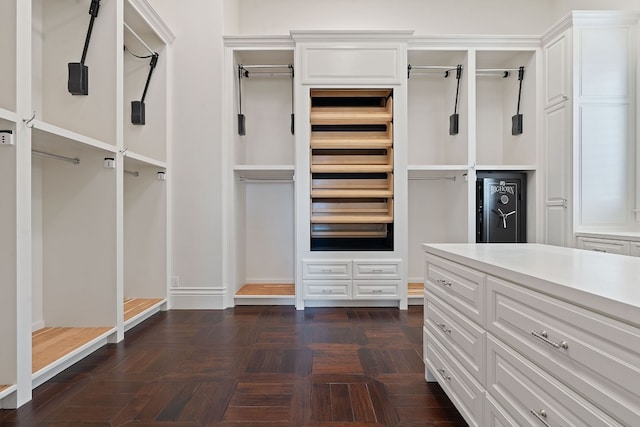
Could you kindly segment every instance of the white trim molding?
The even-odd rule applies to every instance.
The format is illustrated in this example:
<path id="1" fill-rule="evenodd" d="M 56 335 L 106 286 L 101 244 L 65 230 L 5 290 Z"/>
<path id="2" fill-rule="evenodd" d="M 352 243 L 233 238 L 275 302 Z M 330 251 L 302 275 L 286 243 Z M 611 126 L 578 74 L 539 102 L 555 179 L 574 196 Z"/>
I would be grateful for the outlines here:
<path id="1" fill-rule="evenodd" d="M 171 309 L 225 309 L 224 301 L 227 291 L 227 287 L 174 287 L 169 290 L 170 305 Z"/>

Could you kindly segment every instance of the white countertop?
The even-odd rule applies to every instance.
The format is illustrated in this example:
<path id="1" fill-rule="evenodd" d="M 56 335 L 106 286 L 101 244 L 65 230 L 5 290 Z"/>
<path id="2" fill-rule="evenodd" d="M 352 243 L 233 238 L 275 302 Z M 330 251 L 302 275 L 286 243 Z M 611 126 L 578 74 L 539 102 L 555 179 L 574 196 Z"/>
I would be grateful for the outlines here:
<path id="1" fill-rule="evenodd" d="M 427 252 L 516 283 L 635 325 L 640 327 L 640 258 L 538 244 L 424 244 L 423 248 Z"/>

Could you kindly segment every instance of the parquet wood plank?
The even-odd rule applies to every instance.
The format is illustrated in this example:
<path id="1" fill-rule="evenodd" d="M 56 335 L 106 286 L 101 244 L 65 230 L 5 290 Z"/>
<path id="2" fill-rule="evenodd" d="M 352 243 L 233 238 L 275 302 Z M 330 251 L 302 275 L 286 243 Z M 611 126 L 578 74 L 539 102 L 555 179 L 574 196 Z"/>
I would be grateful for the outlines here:
<path id="1" fill-rule="evenodd" d="M 288 426 L 398 427 L 409 425 L 465 426 L 463 419 L 438 385 L 425 383 L 421 356 L 422 344 L 414 338 L 422 323 L 424 309 L 420 306 L 404 311 L 391 308 L 308 308 L 303 311 L 283 306 L 239 306 L 232 309 L 216 311 L 196 310 L 177 310 L 163 311 L 128 331 L 123 342 L 106 345 L 35 390 L 33 402 L 14 411 L 0 410 L 0 425 L 51 426 L 213 426 L 217 427 Z M 71 339 L 71 331 L 50 328 L 34 332 L 34 339 L 43 344 Z"/>

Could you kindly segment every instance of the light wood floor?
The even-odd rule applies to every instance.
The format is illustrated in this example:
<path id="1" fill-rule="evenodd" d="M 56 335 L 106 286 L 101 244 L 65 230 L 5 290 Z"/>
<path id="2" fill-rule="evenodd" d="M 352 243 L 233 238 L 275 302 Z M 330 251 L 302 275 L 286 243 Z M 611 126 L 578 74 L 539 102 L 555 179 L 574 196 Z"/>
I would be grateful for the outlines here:
<path id="1" fill-rule="evenodd" d="M 34 373 L 54 362 L 103 334 L 113 329 L 109 327 L 82 328 L 60 327 L 49 327 L 32 332 L 32 372 Z"/>
<path id="2" fill-rule="evenodd" d="M 2 393 L 2 392 L 12 386 L 8 385 L 0 385 L 0 393 Z"/>
<path id="3" fill-rule="evenodd" d="M 408 296 L 412 297 L 415 296 L 423 296 L 424 294 L 424 284 L 420 282 L 421 283 L 409 283 L 408 286 Z"/>
<path id="4" fill-rule="evenodd" d="M 271 296 L 295 296 L 295 288 L 293 284 L 245 284 L 241 289 L 237 291 L 236 296 L 260 296 L 264 295 Z"/>
<path id="5" fill-rule="evenodd" d="M 124 300 L 124 320 L 127 321 L 141 313 L 151 307 L 161 302 L 163 299 L 149 299 L 133 298 L 129 298 Z"/>

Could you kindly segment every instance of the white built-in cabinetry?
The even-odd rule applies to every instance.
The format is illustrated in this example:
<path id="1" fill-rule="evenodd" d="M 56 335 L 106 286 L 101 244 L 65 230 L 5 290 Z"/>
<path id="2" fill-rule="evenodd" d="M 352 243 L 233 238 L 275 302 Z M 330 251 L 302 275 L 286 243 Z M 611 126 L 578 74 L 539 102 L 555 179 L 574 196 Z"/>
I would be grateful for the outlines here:
<path id="1" fill-rule="evenodd" d="M 446 245 L 425 245 L 426 257 L 424 352 L 427 381 L 438 381 L 470 426 L 577 425 L 637 425 L 640 421 L 640 352 L 640 302 L 637 291 L 637 264 L 633 259 L 545 245 Z M 618 277 L 599 276 L 596 272 L 613 268 Z M 620 286 L 613 288 L 602 280 L 616 280 Z"/>
<path id="2" fill-rule="evenodd" d="M 0 262 L 2 301 L 0 404 L 2 408 L 18 407 L 31 399 L 31 389 L 106 343 L 123 340 L 125 331 L 167 305 L 168 273 L 168 195 L 167 191 L 168 139 L 167 84 L 169 46 L 174 36 L 145 0 L 124 0 L 101 2 L 84 63 L 89 68 L 88 95 L 72 95 L 67 91 L 68 63 L 80 61 L 89 22 L 90 1 L 63 0 L 54 2 L 10 0 L 1 5 L 3 45 L 0 52 L 7 62 L 0 73 L 0 130 L 12 130 L 13 145 L 0 144 L 0 195 L 3 201 L 0 211 Z M 140 100 L 148 70 L 148 61 L 132 60 L 123 50 L 123 44 L 138 54 L 147 54 L 144 45 L 161 54 L 146 97 L 146 126 L 131 125 L 129 107 L 131 100 Z M 145 309 L 129 316 L 123 299 L 145 300 Z M 72 341 L 74 346 L 49 351 L 49 347 Z"/>
<path id="3" fill-rule="evenodd" d="M 545 161 L 545 243 L 563 246 L 575 246 L 574 233 L 579 232 L 634 229 L 635 146 L 637 29 L 638 15 L 634 13 L 603 11 L 580 11 L 571 13 L 542 37 L 544 57 L 543 126 Z"/>
<path id="4" fill-rule="evenodd" d="M 542 232 L 538 210 L 542 175 L 538 173 L 541 125 L 538 117 L 541 82 L 540 39 L 536 37 L 504 38 L 421 37 L 405 32 L 293 31 L 290 37 L 226 37 L 224 152 L 226 216 L 225 227 L 225 282 L 229 285 L 224 305 L 264 302 L 264 296 L 244 293 L 246 284 L 294 285 L 294 295 L 278 293 L 274 285 L 272 299 L 289 305 L 293 300 L 298 308 L 337 299 L 336 294 L 317 295 L 303 284 L 323 277 L 306 277 L 306 263 L 363 260 L 382 263 L 392 259 L 399 264 L 399 292 L 385 303 L 405 307 L 408 302 L 407 283 L 424 281 L 421 242 L 475 242 L 475 171 L 518 171 L 527 173 L 528 241 L 536 241 Z M 322 251 L 311 249 L 311 162 L 310 119 L 313 95 L 330 89 L 391 90 L 393 101 L 393 249 L 384 251 Z M 238 81 L 238 65 L 292 65 L 296 73 L 292 83 L 287 73 L 251 73 Z M 518 108 L 518 68 L 524 67 L 520 112 L 524 117 L 523 134 L 511 135 L 511 118 Z M 453 113 L 457 91 L 459 124 L 457 134 L 449 134 L 449 116 Z M 238 121 L 240 90 L 246 133 L 239 136 Z M 345 290 L 340 299 L 355 303 L 364 295 Z M 295 112 L 295 135 L 289 134 L 289 112 Z M 458 88 L 456 74 L 459 65 L 462 73 Z M 419 294 L 410 301 L 420 303 L 423 297 Z M 371 301 L 381 305 L 381 297 Z"/>

